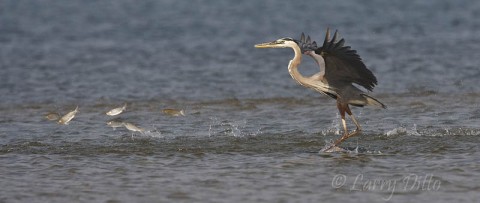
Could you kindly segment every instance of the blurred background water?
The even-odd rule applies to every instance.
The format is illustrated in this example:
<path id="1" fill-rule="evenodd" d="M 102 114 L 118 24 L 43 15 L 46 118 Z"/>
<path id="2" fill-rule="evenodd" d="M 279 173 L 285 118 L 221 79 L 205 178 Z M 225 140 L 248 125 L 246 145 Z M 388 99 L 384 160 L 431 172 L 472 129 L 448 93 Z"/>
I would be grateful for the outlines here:
<path id="1" fill-rule="evenodd" d="M 480 70 L 480 2 L 472 0 L 450 1 L 256 1 L 137 1 L 129 0 L 103 1 L 3 0 L 0 4 L 0 139 L 0 201 L 5 202 L 241 202 L 249 201 L 264 202 L 347 202 L 410 201 L 469 202 L 477 200 L 480 180 L 480 88 L 479 84 Z M 327 27 L 337 29 L 348 45 L 356 49 L 380 82 L 371 95 L 387 104 L 390 109 L 357 108 L 353 109 L 364 129 L 363 134 L 344 143 L 353 153 L 327 154 L 318 152 L 325 144 L 339 137 L 339 117 L 333 100 L 296 84 L 288 74 L 287 65 L 294 53 L 289 49 L 254 49 L 254 44 L 284 37 L 298 38 L 302 31 L 321 43 Z M 128 104 L 127 111 L 116 119 L 134 123 L 145 129 L 145 133 L 133 134 L 122 128 L 113 129 L 105 125 L 110 118 L 103 113 L 124 103 Z M 68 126 L 61 126 L 44 118 L 44 114 L 53 111 L 63 114 L 77 107 L 80 111 Z M 305 74 L 314 74 L 318 69 L 310 58 L 305 58 L 299 70 Z M 163 108 L 185 109 L 186 117 L 170 117 L 162 113 Z M 374 180 L 394 182 L 395 189 L 373 184 Z"/>

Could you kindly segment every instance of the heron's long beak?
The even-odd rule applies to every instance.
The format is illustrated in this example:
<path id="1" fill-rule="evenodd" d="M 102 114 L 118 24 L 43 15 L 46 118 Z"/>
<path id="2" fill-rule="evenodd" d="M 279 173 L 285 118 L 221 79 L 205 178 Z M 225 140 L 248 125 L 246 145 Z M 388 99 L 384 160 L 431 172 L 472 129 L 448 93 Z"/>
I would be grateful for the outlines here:
<path id="1" fill-rule="evenodd" d="M 279 44 L 278 42 L 274 41 L 273 42 L 269 42 L 257 44 L 256 43 L 255 48 L 283 48 L 283 44 Z"/>

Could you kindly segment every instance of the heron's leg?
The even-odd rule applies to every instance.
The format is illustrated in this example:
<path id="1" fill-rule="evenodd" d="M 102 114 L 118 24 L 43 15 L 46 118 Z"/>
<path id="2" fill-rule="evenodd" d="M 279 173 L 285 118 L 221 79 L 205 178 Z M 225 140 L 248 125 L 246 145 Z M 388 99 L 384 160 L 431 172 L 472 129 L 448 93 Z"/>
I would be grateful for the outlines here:
<path id="1" fill-rule="evenodd" d="M 349 107 L 347 105 L 347 109 L 346 111 L 348 115 L 349 115 L 356 126 L 356 130 L 354 131 L 362 131 L 362 128 L 361 127 L 353 115 Z"/>
<path id="2" fill-rule="evenodd" d="M 360 126 L 353 116 L 349 107 L 348 108 L 348 104 L 344 106 L 340 105 L 342 104 L 337 104 L 342 118 L 342 122 L 344 129 L 344 134 L 341 138 L 336 141 L 335 140 L 334 146 L 338 145 L 339 144 L 345 140 L 357 134 L 361 131 L 361 127 Z M 357 129 L 351 133 L 348 132 L 345 119 L 345 111 L 351 117 L 357 127 Z"/>
<path id="3" fill-rule="evenodd" d="M 346 108 L 346 110 L 345 110 L 350 117 L 351 117 L 357 128 L 356 129 L 356 130 L 350 133 L 345 136 L 343 136 L 344 140 L 356 135 L 361 131 L 361 127 L 360 126 L 354 117 L 347 103 Z"/>
<path id="4" fill-rule="evenodd" d="M 339 139 L 335 141 L 333 146 L 335 146 L 339 144 L 349 137 L 349 135 L 346 123 L 345 116 L 346 110 L 348 107 L 348 105 L 346 109 L 345 106 L 337 102 L 337 107 L 341 116 L 342 123 L 344 130 L 343 136 Z"/>
<path id="5" fill-rule="evenodd" d="M 347 126 L 346 124 L 345 115 L 346 109 L 339 103 L 337 103 L 337 107 L 339 110 L 344 131 L 344 135 L 348 134 Z"/>
<path id="6" fill-rule="evenodd" d="M 328 151 L 334 147 L 338 145 L 347 139 L 351 137 L 356 135 L 362 130 L 361 127 L 354 117 L 348 105 L 349 104 L 343 105 L 339 102 L 337 102 L 337 106 L 338 108 L 342 119 L 342 123 L 344 128 L 344 133 L 342 137 L 334 142 L 334 144 L 324 149 L 321 150 L 326 152 Z M 357 128 L 356 130 L 350 133 L 348 132 L 346 123 L 345 118 L 345 113 L 346 113 L 351 117 Z"/>

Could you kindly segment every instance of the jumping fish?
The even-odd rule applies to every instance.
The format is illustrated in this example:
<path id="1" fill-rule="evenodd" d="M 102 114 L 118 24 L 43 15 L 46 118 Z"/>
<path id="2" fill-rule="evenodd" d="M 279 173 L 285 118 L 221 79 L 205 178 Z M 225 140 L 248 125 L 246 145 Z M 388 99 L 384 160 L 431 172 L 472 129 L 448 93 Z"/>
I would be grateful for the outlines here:
<path id="1" fill-rule="evenodd" d="M 128 122 L 123 122 L 123 124 L 125 127 L 126 128 L 131 131 L 134 132 L 139 132 L 143 133 L 145 130 L 141 128 L 140 128 L 133 124 Z"/>
<path id="2" fill-rule="evenodd" d="M 140 128 L 133 124 L 128 122 L 124 122 L 123 124 L 125 128 L 131 131 L 132 131 L 132 140 L 134 136 L 134 132 L 139 132 L 143 134 L 143 133 L 145 130 L 141 128 Z"/>
<path id="3" fill-rule="evenodd" d="M 109 110 L 111 111 L 106 112 L 106 115 L 111 116 L 115 116 L 120 114 L 126 109 L 127 105 L 126 103 L 121 107 L 116 108 Z"/>
<path id="4" fill-rule="evenodd" d="M 163 113 L 170 116 L 185 116 L 184 110 L 182 109 L 170 109 L 166 108 L 168 109 L 163 109 Z"/>
<path id="5" fill-rule="evenodd" d="M 58 123 L 64 125 L 68 125 L 69 123 L 75 116 L 78 111 L 78 107 L 77 105 L 76 109 L 70 112 L 69 112 L 62 117 L 58 121 Z"/>
<path id="6" fill-rule="evenodd" d="M 54 121 L 59 119 L 60 117 L 61 116 L 57 113 L 55 112 L 51 112 L 47 114 L 46 113 L 45 117 L 47 120 Z"/>
<path id="7" fill-rule="evenodd" d="M 108 121 L 107 124 L 109 126 L 113 128 L 113 130 L 114 130 L 119 127 L 121 127 L 125 124 L 123 122 L 115 120 L 110 120 L 112 121 Z"/>

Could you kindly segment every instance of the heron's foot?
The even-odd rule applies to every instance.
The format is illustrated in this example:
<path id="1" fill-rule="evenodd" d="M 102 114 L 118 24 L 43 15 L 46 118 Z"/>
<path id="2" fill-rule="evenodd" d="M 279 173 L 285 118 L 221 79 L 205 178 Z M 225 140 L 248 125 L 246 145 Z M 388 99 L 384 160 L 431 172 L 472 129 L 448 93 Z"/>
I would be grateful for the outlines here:
<path id="1" fill-rule="evenodd" d="M 325 152 L 329 153 L 336 152 L 344 152 L 348 151 L 340 147 L 334 145 L 332 144 L 334 143 L 330 144 L 324 147 L 319 151 L 321 152 Z"/>
<path id="2" fill-rule="evenodd" d="M 361 128 L 357 128 L 357 129 L 353 131 L 350 133 L 345 133 L 341 138 L 337 140 L 330 146 L 328 146 L 321 150 L 321 151 L 326 152 L 332 152 L 343 151 L 337 145 L 341 144 L 341 143 L 347 139 L 356 135 L 360 133 L 362 130 Z"/>
<path id="3" fill-rule="evenodd" d="M 362 130 L 362 129 L 357 127 L 354 132 L 360 133 Z"/>
<path id="4" fill-rule="evenodd" d="M 354 131 L 348 134 L 349 133 L 345 133 L 341 138 L 334 142 L 334 144 L 335 146 L 339 144 L 349 138 L 358 134 L 360 132 L 358 129 Z"/>

